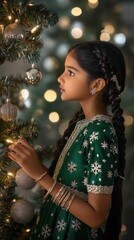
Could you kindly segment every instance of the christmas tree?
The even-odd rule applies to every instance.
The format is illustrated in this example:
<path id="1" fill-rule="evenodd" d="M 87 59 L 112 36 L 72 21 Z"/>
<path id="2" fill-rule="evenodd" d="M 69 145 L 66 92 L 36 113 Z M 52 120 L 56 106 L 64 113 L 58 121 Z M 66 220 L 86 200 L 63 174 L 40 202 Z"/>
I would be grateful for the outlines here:
<path id="1" fill-rule="evenodd" d="M 15 71 L 13 75 L 0 76 L 0 96 L 1 94 L 0 102 L 0 150 L 0 170 L 1 174 L 0 179 L 0 220 L 1 224 L 0 229 L 0 239 L 3 240 L 10 239 L 14 240 L 21 239 L 29 239 L 29 232 L 33 222 L 35 213 L 34 208 L 28 200 L 24 199 L 16 199 L 18 198 L 15 191 L 16 184 L 26 190 L 33 188 L 35 182 L 24 173 L 22 169 L 18 170 L 19 167 L 11 163 L 11 162 L 7 155 L 9 144 L 17 142 L 19 137 L 22 137 L 31 143 L 38 137 L 39 129 L 37 122 L 33 119 L 25 121 L 17 116 L 17 112 L 18 112 L 26 107 L 22 103 L 21 98 L 18 98 L 18 93 L 23 86 L 34 85 L 34 86 L 40 83 L 42 76 L 42 72 L 34 65 L 40 60 L 40 52 L 43 45 L 41 34 L 43 30 L 51 26 L 53 26 L 57 23 L 58 19 L 57 15 L 53 12 L 47 9 L 44 4 L 38 4 L 25 0 L 18 1 L 14 0 L 0 1 L 0 64 L 7 62 L 12 62 L 18 60 L 23 60 L 23 62 L 31 64 L 31 67 L 26 72 L 24 78 L 21 75 L 15 76 Z M 47 151 L 42 150 L 36 149 L 40 157 L 45 156 Z"/>

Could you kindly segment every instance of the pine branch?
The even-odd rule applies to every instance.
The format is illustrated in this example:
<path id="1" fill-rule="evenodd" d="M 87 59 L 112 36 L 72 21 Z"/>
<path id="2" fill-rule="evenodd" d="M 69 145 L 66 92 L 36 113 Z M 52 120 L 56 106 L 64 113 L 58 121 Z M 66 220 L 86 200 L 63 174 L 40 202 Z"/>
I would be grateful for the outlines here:
<path id="1" fill-rule="evenodd" d="M 8 42 L 5 42 L 3 37 L 4 36 L 0 35 L 0 64 L 2 64 L 4 58 L 4 61 L 15 61 L 19 59 L 21 59 L 25 62 L 31 63 L 38 62 L 40 58 L 40 48 L 44 47 L 43 46 L 42 42 L 39 38 L 38 36 L 29 35 L 24 43 L 19 40 L 15 39 L 9 39 Z M 34 37 L 34 41 L 33 39 Z"/>
<path id="2" fill-rule="evenodd" d="M 36 121 L 33 119 L 29 121 L 25 121 L 21 119 L 15 120 L 16 121 L 6 122 L 1 119 L 0 118 L 0 123 L 1 129 L 0 127 L 1 142 L 5 143 L 5 145 L 9 145 L 6 143 L 6 139 L 10 138 L 14 140 L 18 140 L 19 136 L 26 139 L 28 141 L 32 143 L 34 139 L 36 139 L 38 136 L 39 132 L 39 128 Z"/>
<path id="3" fill-rule="evenodd" d="M 47 9 L 45 5 L 41 4 L 36 5 L 38 4 L 33 3 L 33 5 L 29 4 L 29 1 L 23 1 L 25 0 L 19 1 L 7 0 L 3 1 L 2 6 L 0 10 L 0 22 L 1 22 L 6 26 L 12 22 L 7 18 L 10 14 L 12 17 L 12 21 L 14 22 L 16 18 L 19 18 L 25 27 L 30 27 L 34 26 L 38 24 L 41 24 L 41 26 L 46 28 L 49 26 L 53 26 L 58 22 L 58 18 L 57 14 L 52 11 Z"/>

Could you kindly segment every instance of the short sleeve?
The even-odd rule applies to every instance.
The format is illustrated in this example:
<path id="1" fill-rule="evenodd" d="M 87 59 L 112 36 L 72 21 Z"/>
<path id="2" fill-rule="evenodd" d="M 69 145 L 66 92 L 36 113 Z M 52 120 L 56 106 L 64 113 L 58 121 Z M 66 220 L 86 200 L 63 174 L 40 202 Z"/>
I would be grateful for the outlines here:
<path id="1" fill-rule="evenodd" d="M 87 160 L 88 164 L 87 163 L 86 170 L 87 178 L 86 180 L 87 192 L 90 192 L 98 194 L 111 194 L 113 190 L 114 180 L 117 175 L 118 150 L 117 138 L 112 123 L 105 122 L 103 121 L 99 122 L 95 120 L 92 124 L 90 133 L 88 136 L 89 146 L 87 154 L 88 158 Z"/>

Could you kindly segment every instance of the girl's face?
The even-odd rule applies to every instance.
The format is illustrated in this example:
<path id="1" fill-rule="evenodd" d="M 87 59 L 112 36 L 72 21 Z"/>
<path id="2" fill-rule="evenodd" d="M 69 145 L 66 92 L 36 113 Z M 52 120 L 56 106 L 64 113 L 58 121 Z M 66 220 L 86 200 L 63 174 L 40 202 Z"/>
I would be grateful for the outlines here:
<path id="1" fill-rule="evenodd" d="M 81 101 L 85 100 L 90 97 L 90 88 L 89 77 L 88 73 L 81 68 L 78 63 L 76 59 L 74 58 L 72 53 L 70 52 L 67 56 L 65 62 L 65 69 L 62 75 L 58 78 L 58 82 L 60 86 L 61 94 L 61 99 L 65 101 L 74 100 Z"/>

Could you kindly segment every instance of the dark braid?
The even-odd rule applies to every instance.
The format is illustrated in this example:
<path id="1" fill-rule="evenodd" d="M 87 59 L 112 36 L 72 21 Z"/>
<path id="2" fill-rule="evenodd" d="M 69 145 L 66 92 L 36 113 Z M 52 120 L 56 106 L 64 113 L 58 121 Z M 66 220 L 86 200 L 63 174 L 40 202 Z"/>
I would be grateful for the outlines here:
<path id="1" fill-rule="evenodd" d="M 60 154 L 68 139 L 72 132 L 75 127 L 76 123 L 80 120 L 84 118 L 83 110 L 81 109 L 77 112 L 76 112 L 74 116 L 70 121 L 68 125 L 68 127 L 65 131 L 63 135 L 57 142 L 57 148 L 54 154 L 54 159 L 52 164 L 49 170 L 49 174 L 52 176 L 53 176 L 54 170 L 56 166 L 56 164 L 60 155 Z"/>
<path id="2" fill-rule="evenodd" d="M 105 234 L 105 239 L 113 240 L 118 240 L 121 229 L 122 222 L 122 210 L 123 206 L 122 191 L 122 178 L 124 177 L 125 161 L 125 148 L 126 140 L 124 132 L 125 130 L 124 124 L 123 111 L 120 105 L 121 100 L 120 97 L 115 98 L 115 92 L 114 86 L 111 86 L 111 88 L 109 92 L 109 102 L 111 103 L 111 107 L 113 115 L 113 123 L 118 139 L 118 149 L 119 153 L 118 164 L 117 168 L 118 170 L 119 177 L 115 180 L 114 187 L 112 195 L 112 204 L 109 216 L 107 222 L 107 224 Z"/>
<path id="3" fill-rule="evenodd" d="M 98 59 L 99 59 L 99 63 L 102 67 L 102 72 L 104 73 L 104 77 L 108 84 L 107 88 L 103 94 L 103 96 L 108 102 L 111 105 L 112 115 L 113 124 L 115 129 L 118 140 L 118 149 L 119 155 L 117 168 L 118 174 L 118 176 L 115 181 L 112 196 L 112 204 L 109 216 L 108 217 L 105 232 L 105 240 L 118 240 L 121 229 L 122 213 L 123 202 L 122 197 L 122 179 L 124 178 L 125 160 L 125 146 L 126 142 L 125 133 L 124 119 L 122 115 L 123 115 L 123 110 L 120 106 L 121 100 L 119 93 L 120 88 L 119 87 L 117 82 L 110 81 L 113 75 L 113 73 L 117 75 L 116 67 L 115 66 L 112 61 L 110 61 L 109 57 L 105 56 L 105 53 L 103 49 L 103 54 L 100 50 L 100 49 L 95 52 Z"/>

